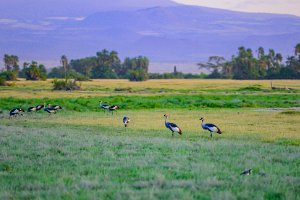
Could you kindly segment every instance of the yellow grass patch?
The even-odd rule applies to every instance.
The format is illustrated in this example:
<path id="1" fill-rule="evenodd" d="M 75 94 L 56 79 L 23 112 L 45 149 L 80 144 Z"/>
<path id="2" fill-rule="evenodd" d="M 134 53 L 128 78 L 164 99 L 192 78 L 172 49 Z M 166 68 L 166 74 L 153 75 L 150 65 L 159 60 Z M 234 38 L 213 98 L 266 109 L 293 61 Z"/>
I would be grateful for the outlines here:
<path id="1" fill-rule="evenodd" d="M 125 131 L 122 121 L 124 115 L 128 116 L 131 120 L 128 129 L 124 134 L 131 134 L 138 131 L 138 134 L 144 134 L 144 131 L 157 131 L 164 136 L 171 136 L 171 131 L 165 128 L 163 114 L 169 113 L 169 121 L 177 124 L 182 130 L 184 139 L 199 137 L 198 139 L 205 137 L 209 137 L 209 132 L 201 128 L 201 117 L 205 117 L 205 123 L 212 123 L 216 125 L 222 130 L 223 134 L 213 134 L 213 138 L 224 138 L 254 140 L 274 142 L 281 139 L 296 140 L 300 141 L 300 136 L 299 132 L 300 126 L 300 115 L 286 115 L 273 111 L 259 111 L 252 109 L 210 109 L 208 110 L 152 110 L 130 111 L 118 111 L 116 115 L 106 114 L 102 112 L 84 113 L 63 113 L 64 111 L 59 112 L 55 115 L 49 116 L 46 114 L 33 115 L 25 118 L 29 122 L 33 122 L 37 120 L 41 123 L 49 126 L 52 124 L 56 126 L 65 125 L 92 127 L 99 127 L 99 133 L 103 127 L 110 127 L 117 131 Z"/>
<path id="2" fill-rule="evenodd" d="M 89 97 L 104 96 L 116 94 L 136 94 L 149 95 L 153 94 L 153 91 L 147 91 L 147 89 L 167 89 L 176 90 L 174 92 L 180 92 L 180 90 L 190 91 L 194 93 L 205 92 L 212 90 L 235 90 L 248 87 L 258 87 L 262 89 L 271 89 L 271 81 L 267 80 L 201 80 L 191 80 L 177 79 L 175 80 L 151 80 L 143 82 L 131 82 L 127 80 L 96 80 L 81 82 L 82 90 L 80 91 L 52 91 L 52 80 L 42 81 L 27 81 L 23 80 L 15 82 L 15 87 L 0 87 L 0 97 L 4 97 L 31 98 L 43 98 L 47 97 L 51 98 L 66 97 Z M 285 88 L 300 89 L 300 80 L 273 80 L 272 82 L 274 87 Z M 133 91 L 137 91 L 136 93 L 120 92 L 114 90 L 122 88 L 129 88 Z M 138 91 L 143 90 L 143 93 Z"/>

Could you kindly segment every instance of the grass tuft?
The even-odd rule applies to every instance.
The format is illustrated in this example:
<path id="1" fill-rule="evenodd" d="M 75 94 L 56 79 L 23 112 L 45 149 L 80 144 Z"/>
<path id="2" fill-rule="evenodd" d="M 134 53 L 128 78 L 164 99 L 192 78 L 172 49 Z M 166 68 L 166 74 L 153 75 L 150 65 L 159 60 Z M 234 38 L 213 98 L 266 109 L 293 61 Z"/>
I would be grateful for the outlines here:
<path id="1" fill-rule="evenodd" d="M 280 112 L 280 114 L 289 115 L 300 115 L 300 111 L 296 110 L 286 110 L 288 111 L 284 111 Z"/>

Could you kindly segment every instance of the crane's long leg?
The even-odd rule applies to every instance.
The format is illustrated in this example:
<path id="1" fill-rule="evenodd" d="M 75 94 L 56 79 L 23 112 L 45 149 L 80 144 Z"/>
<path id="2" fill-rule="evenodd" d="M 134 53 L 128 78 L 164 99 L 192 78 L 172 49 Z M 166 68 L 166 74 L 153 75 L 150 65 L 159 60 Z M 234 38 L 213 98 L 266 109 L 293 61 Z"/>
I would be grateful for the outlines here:
<path id="1" fill-rule="evenodd" d="M 212 133 L 211 131 L 210 137 L 212 138 Z"/>

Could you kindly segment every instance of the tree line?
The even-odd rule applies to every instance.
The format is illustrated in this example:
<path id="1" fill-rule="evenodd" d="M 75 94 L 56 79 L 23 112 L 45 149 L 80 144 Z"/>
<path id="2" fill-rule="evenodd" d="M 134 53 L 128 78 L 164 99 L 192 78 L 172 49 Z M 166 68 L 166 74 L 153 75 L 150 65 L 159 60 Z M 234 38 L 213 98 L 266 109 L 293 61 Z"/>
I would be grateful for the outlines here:
<path id="1" fill-rule="evenodd" d="M 126 57 L 123 63 L 121 61 L 116 51 L 109 51 L 105 49 L 103 51 L 97 52 L 95 56 L 72 60 L 66 64 L 66 67 L 56 67 L 52 69 L 48 75 L 48 77 L 53 78 L 62 78 L 66 75 L 64 75 L 65 71 L 68 77 L 75 78 L 79 80 L 94 79 L 128 79 L 132 81 L 143 81 L 148 79 L 148 73 L 149 61 L 147 57 L 141 56 L 136 57 L 132 58 Z"/>
<path id="2" fill-rule="evenodd" d="M 249 48 L 241 47 L 238 48 L 238 54 L 232 56 L 231 60 L 227 61 L 222 57 L 218 56 L 211 56 L 206 63 L 198 63 L 200 69 L 206 69 L 211 72 L 206 78 L 214 78 L 249 79 L 300 79 L 300 42 L 294 47 L 294 56 L 288 56 L 283 63 L 283 56 L 272 49 L 270 49 L 266 53 L 263 47 L 259 47 L 256 52 L 257 52 L 257 56 L 254 56 L 253 50 Z"/>
<path id="3" fill-rule="evenodd" d="M 206 74 L 186 74 L 178 72 L 174 66 L 174 72 L 161 74 L 148 72 L 149 64 L 149 59 L 144 56 L 140 56 L 131 58 L 126 57 L 122 63 L 117 52 L 104 49 L 98 52 L 94 56 L 78 59 L 68 60 L 67 56 L 63 55 L 60 60 L 61 66 L 52 68 L 48 74 L 44 65 L 34 61 L 30 63 L 24 62 L 21 70 L 19 64 L 19 60 L 18 56 L 5 54 L 3 59 L 4 63 L 4 69 L 0 74 L 0 84 L 6 80 L 15 81 L 18 77 L 30 80 L 44 80 L 47 78 L 58 78 L 73 79 L 81 81 L 92 79 L 128 79 L 132 81 L 143 81 L 149 79 L 162 79 L 183 78 L 187 79 L 194 78 L 215 78 L 238 79 L 300 79 L 300 42 L 294 47 L 294 56 L 288 56 L 283 63 L 283 55 L 270 49 L 266 52 L 263 47 L 259 47 L 254 53 L 252 49 L 239 46 L 237 55 L 233 55 L 231 60 L 227 61 L 224 57 L 216 56 L 209 57 L 208 61 L 204 63 L 198 63 L 199 69 L 205 69 L 210 73 Z"/>
<path id="4" fill-rule="evenodd" d="M 11 81 L 17 80 L 18 77 L 22 78 L 26 78 L 26 80 L 44 80 L 47 78 L 60 78 L 81 80 L 98 79 L 128 79 L 132 81 L 143 81 L 149 78 L 148 70 L 149 64 L 148 58 L 144 56 L 133 57 L 133 58 L 126 57 L 123 63 L 121 61 L 116 51 L 109 51 L 105 49 L 96 53 L 96 56 L 95 56 L 78 59 L 74 59 L 69 62 L 66 55 L 61 56 L 60 62 L 61 66 L 52 68 L 48 74 L 45 66 L 34 61 L 30 63 L 24 62 L 22 69 L 20 69 L 18 56 L 5 54 L 3 60 L 5 65 L 4 70 L 0 74 L 0 78 Z"/>
<path id="5" fill-rule="evenodd" d="M 4 61 L 5 71 L 0 72 L 0 79 L 1 85 L 5 85 L 5 81 L 13 81 L 17 80 L 18 77 L 25 78 L 28 80 L 46 80 L 47 76 L 47 71 L 44 65 L 40 64 L 39 65 L 36 61 L 32 61 L 31 63 L 24 62 L 22 67 L 24 68 L 20 69 L 18 56 L 5 54 L 4 57 Z"/>

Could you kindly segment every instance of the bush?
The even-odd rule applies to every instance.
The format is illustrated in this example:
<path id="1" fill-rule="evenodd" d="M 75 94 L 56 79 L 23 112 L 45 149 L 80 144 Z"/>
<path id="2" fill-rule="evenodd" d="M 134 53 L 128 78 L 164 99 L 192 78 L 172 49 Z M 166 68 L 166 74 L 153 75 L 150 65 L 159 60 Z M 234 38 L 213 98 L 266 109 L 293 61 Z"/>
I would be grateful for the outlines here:
<path id="1" fill-rule="evenodd" d="M 125 88 L 115 88 L 114 91 L 119 92 L 132 92 L 133 91 L 131 87 L 127 87 Z"/>
<path id="2" fill-rule="evenodd" d="M 82 74 L 77 72 L 76 71 L 72 69 L 73 70 L 69 70 L 67 73 L 67 77 L 70 78 L 75 79 L 77 81 L 89 81 L 90 79 Z"/>
<path id="3" fill-rule="evenodd" d="M 1 73 L 0 72 L 0 77 L 6 80 L 7 81 L 16 81 L 17 79 L 17 73 L 13 71 L 5 71 Z"/>
<path id="4" fill-rule="evenodd" d="M 2 77 L 0 77 L 0 86 L 7 86 L 6 80 Z"/>
<path id="5" fill-rule="evenodd" d="M 78 85 L 76 80 L 59 80 L 55 79 L 53 82 L 53 90 L 79 90 L 81 88 L 80 85 Z"/>
<path id="6" fill-rule="evenodd" d="M 24 73 L 26 80 L 46 80 L 47 76 L 46 73 L 47 73 L 45 68 L 44 65 L 40 64 L 40 66 L 36 61 L 32 61 L 32 62 L 28 67 L 24 67 L 23 70 L 25 72 L 21 72 Z"/>

